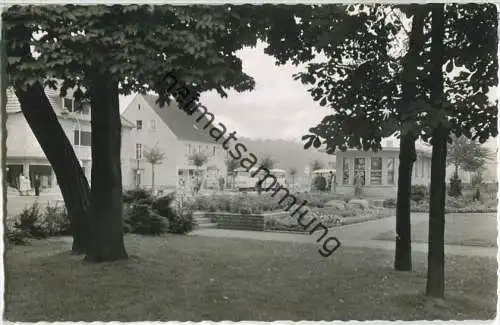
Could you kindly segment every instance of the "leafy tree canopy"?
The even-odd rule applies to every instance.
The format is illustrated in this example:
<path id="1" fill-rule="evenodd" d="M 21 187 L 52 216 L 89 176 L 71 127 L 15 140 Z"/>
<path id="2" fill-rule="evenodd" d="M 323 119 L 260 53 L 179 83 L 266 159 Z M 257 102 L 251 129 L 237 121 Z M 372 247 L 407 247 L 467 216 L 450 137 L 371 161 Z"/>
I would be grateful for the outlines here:
<path id="1" fill-rule="evenodd" d="M 160 164 L 165 158 L 165 153 L 160 150 L 156 144 L 154 147 L 145 150 L 144 155 L 144 156 L 148 162 L 154 165 L 155 164 Z"/>
<path id="2" fill-rule="evenodd" d="M 402 99 L 403 66 L 407 49 L 408 31 L 404 23 L 415 11 L 418 5 L 403 5 L 397 6 L 377 4 L 370 6 L 355 6 L 323 5 L 299 12 L 293 20 L 287 21 L 291 28 L 284 26 L 284 18 L 274 20 L 277 28 L 269 28 L 267 39 L 269 46 L 265 52 L 276 56 L 278 65 L 290 60 L 294 63 L 308 63 L 306 71 L 297 74 L 296 78 L 311 86 L 309 91 L 314 100 L 332 110 L 333 114 L 325 117 L 318 125 L 310 129 L 310 134 L 304 136 L 305 148 L 325 144 L 328 153 L 353 147 L 366 150 L 380 148 L 381 138 L 402 132 L 413 131 L 425 141 L 430 141 L 432 127 L 441 122 L 448 126 L 453 133 L 484 142 L 488 137 L 497 135 L 497 105 L 488 101 L 487 91 L 497 84 L 497 8 L 490 4 L 446 4 L 445 49 L 445 68 L 448 73 L 445 80 L 445 97 L 442 104 L 446 109 L 445 114 L 433 109 L 430 100 L 430 90 L 432 83 L 430 76 L 430 15 L 427 19 L 425 39 L 419 54 L 418 71 L 416 82 L 418 91 L 413 102 L 404 103 Z M 291 49 L 281 39 L 294 39 L 296 46 Z M 453 71 L 461 71 L 456 75 L 448 74 Z M 402 124 L 411 118 L 415 122 Z M 409 116 L 403 116 L 402 111 L 409 112 Z M 317 26 L 321 26 L 322 32 L 318 32 Z M 321 62 L 310 62 L 316 58 Z M 294 30 L 295 34 L 290 35 L 290 30 Z"/>
<path id="3" fill-rule="evenodd" d="M 120 83 L 120 93 L 156 91 L 161 94 L 165 84 L 164 75 L 175 70 L 175 75 L 198 91 L 215 89 L 221 96 L 226 96 L 225 89 L 232 88 L 238 91 L 248 90 L 254 88 L 254 80 L 242 71 L 241 60 L 235 56 L 235 52 L 245 46 L 253 46 L 257 38 L 252 21 L 251 6 L 211 6 L 199 5 L 193 6 L 111 5 L 80 6 L 70 5 L 48 5 L 44 6 L 12 6 L 3 12 L 8 50 L 8 59 L 11 81 L 20 85 L 27 85 L 43 79 L 45 85 L 56 87 L 56 80 L 63 80 L 61 95 L 65 95 L 67 89 L 77 87 L 75 97 L 83 97 L 91 84 L 91 78 L 105 74 Z M 31 56 L 26 46 L 31 46 L 36 54 Z"/>
<path id="4" fill-rule="evenodd" d="M 448 147 L 448 155 L 447 153 L 448 164 L 469 172 L 480 172 L 484 167 L 486 161 L 490 159 L 490 154 L 489 150 L 478 143 L 463 136 L 459 137 L 453 136 L 451 144 Z"/>

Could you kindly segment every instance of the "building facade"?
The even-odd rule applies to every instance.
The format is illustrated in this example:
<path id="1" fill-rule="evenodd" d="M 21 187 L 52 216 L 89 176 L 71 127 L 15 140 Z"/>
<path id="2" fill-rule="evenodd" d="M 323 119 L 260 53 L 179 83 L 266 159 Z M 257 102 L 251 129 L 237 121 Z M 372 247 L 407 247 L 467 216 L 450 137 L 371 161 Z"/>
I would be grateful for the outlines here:
<path id="1" fill-rule="evenodd" d="M 393 141 L 387 141 L 382 150 L 377 152 L 356 150 L 348 150 L 344 152 L 340 151 L 336 153 L 337 160 L 336 175 L 336 185 L 335 192 L 342 194 L 353 194 L 355 181 L 357 175 L 361 184 L 363 196 L 370 197 L 395 198 L 397 193 L 399 161 L 399 146 L 394 145 Z M 421 145 L 417 145 L 417 159 L 414 164 L 412 178 L 412 184 L 429 186 L 430 182 L 431 158 L 431 153 L 430 149 Z"/>
<path id="2" fill-rule="evenodd" d="M 157 96 L 137 94 L 121 115 L 135 124 L 130 145 L 134 148 L 136 153 L 133 163 L 135 167 L 131 169 L 132 173 L 123 177 L 133 180 L 134 186 L 149 188 L 153 185 L 153 168 L 155 189 L 173 189 L 181 185 L 190 189 L 198 176 L 204 180 L 204 188 L 216 188 L 220 178 L 227 178 L 225 161 L 226 153 L 221 144 L 216 142 L 203 127 L 208 121 L 204 115 L 198 123 L 196 120 L 198 116 L 189 116 L 179 109 L 175 101 L 162 107 L 156 103 Z M 148 160 L 147 153 L 153 148 L 164 154 L 164 158 L 160 163 L 153 166 Z M 195 153 L 200 153 L 208 158 L 202 166 L 196 166 L 192 158 Z"/>
<path id="3" fill-rule="evenodd" d="M 6 106 L 7 116 L 6 124 L 7 130 L 6 181 L 9 188 L 19 189 L 19 176 L 23 175 L 30 181 L 32 189 L 35 174 L 40 176 L 42 192 L 59 192 L 55 174 L 41 147 L 22 113 L 19 102 L 13 90 L 9 88 L 7 92 L 7 102 Z M 70 90 L 65 98 L 59 97 L 58 91 L 46 88 L 45 92 L 62 128 L 73 147 L 75 154 L 81 165 L 85 175 L 90 183 L 91 171 L 91 140 L 90 107 L 84 105 L 82 110 L 75 111 L 75 103 Z M 124 157 L 133 156 L 128 146 L 133 125 L 129 122 L 122 118 L 122 170 L 126 172 L 129 167 Z"/>

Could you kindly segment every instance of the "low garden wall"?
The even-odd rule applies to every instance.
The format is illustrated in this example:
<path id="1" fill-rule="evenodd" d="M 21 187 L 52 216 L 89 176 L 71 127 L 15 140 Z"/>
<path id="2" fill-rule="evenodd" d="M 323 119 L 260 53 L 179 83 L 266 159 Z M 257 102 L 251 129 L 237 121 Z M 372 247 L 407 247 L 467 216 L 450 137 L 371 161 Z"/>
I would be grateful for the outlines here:
<path id="1" fill-rule="evenodd" d="M 265 229 L 265 222 L 267 217 L 274 216 L 285 216 L 290 214 L 286 212 L 276 212 L 253 214 L 245 214 L 225 212 L 205 212 L 203 216 L 210 219 L 212 223 L 217 224 L 217 227 L 223 229 L 245 230 L 264 231 Z"/>
<path id="2" fill-rule="evenodd" d="M 223 212 L 210 212 L 196 211 L 193 216 L 209 219 L 211 223 L 216 224 L 218 229 L 248 230 L 255 231 L 287 231 L 305 233 L 310 230 L 304 229 L 298 222 L 298 215 L 291 217 L 291 211 L 281 211 L 249 214 L 245 213 Z M 305 220 L 315 219 L 328 227 L 333 227 L 362 222 L 392 216 L 395 214 L 392 209 L 376 208 L 372 208 L 363 212 L 359 211 L 355 212 L 351 210 L 341 211 L 335 208 L 329 207 L 324 208 L 312 208 Z"/>

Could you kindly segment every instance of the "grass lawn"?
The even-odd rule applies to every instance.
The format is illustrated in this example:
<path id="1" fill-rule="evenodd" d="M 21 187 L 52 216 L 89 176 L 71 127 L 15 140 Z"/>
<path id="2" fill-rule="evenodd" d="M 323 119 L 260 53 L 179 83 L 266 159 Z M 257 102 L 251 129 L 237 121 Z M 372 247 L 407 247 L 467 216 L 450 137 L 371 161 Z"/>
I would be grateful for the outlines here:
<path id="1" fill-rule="evenodd" d="M 497 217 L 496 213 L 458 213 L 456 214 L 447 214 L 445 222 L 445 244 L 456 245 L 475 246 L 492 247 L 496 247 L 497 239 Z M 423 222 L 412 225 L 412 242 L 422 242 L 426 243 L 428 240 L 428 222 Z M 381 234 L 372 239 L 394 241 L 396 231 L 392 230 Z"/>
<path id="2" fill-rule="evenodd" d="M 321 257 L 315 245 L 191 236 L 144 237 L 132 235 L 126 237 L 126 245 L 131 258 L 125 261 L 99 264 L 82 263 L 80 258 L 69 253 L 70 244 L 67 240 L 59 239 L 36 241 L 30 246 L 16 246 L 6 252 L 6 301 L 5 318 L 10 321 L 150 321 L 255 320 L 262 321 L 285 320 L 336 320 L 491 319 L 495 317 L 496 305 L 496 260 L 491 258 L 446 257 L 446 285 L 447 301 L 441 303 L 424 298 L 426 255 L 414 253 L 414 271 L 399 273 L 392 270 L 392 252 L 371 249 L 354 249 L 343 247 L 329 258 Z"/>

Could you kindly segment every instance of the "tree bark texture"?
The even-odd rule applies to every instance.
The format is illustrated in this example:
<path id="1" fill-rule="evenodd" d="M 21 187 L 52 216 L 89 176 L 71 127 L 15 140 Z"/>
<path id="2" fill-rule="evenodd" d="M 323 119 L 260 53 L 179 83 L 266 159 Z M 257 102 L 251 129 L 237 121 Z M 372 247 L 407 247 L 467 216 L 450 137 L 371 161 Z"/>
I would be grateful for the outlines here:
<path id="1" fill-rule="evenodd" d="M 118 260 L 127 258 L 124 242 L 122 185 L 121 168 L 121 122 L 119 109 L 118 88 L 118 82 L 112 79 L 107 75 L 99 75 L 94 78 L 90 92 L 91 103 L 92 153 L 91 199 L 91 238 L 89 248 L 85 260 L 93 262 L 102 262 Z"/>
<path id="2" fill-rule="evenodd" d="M 398 176 L 397 202 L 396 211 L 396 242 L 394 266 L 395 270 L 404 271 L 412 270 L 411 237 L 411 197 L 412 175 L 413 165 L 416 159 L 416 152 L 415 145 L 416 137 L 414 131 L 405 130 L 401 135 L 400 146 Z M 423 48 L 425 42 L 423 32 L 425 17 L 428 12 L 425 6 L 417 5 L 414 10 L 414 14 L 409 42 L 409 50 L 404 60 L 403 73 L 403 102 L 401 114 L 402 122 L 405 123 L 411 119 L 410 104 L 416 99 L 417 91 L 416 79 L 419 59 L 419 53 Z"/>
<path id="3" fill-rule="evenodd" d="M 426 295 L 440 298 L 444 298 L 445 283 L 444 272 L 444 241 L 445 219 L 446 177 L 446 167 L 447 145 L 448 130 L 442 124 L 438 124 L 433 130 L 432 143 L 431 178 L 430 200 L 429 223 L 428 254 L 428 269 L 427 276 Z M 434 82 L 431 91 L 431 100 L 435 110 L 443 110 L 444 89 L 444 82 L 442 69 L 444 58 L 444 4 L 433 4 L 432 15 L 432 31 L 431 60 L 433 65 L 432 78 Z"/>

